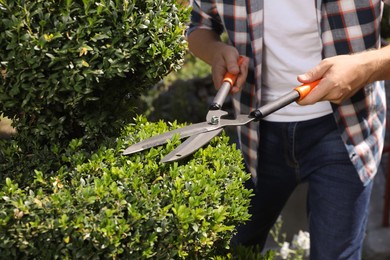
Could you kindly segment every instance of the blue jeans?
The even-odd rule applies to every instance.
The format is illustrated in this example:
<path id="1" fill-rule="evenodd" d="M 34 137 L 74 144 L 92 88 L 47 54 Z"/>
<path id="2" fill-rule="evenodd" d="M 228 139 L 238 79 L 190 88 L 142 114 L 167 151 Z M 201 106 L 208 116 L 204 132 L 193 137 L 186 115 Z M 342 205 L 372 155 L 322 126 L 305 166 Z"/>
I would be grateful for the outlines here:
<path id="1" fill-rule="evenodd" d="M 373 182 L 365 186 L 361 182 L 342 141 L 332 114 L 321 118 L 305 121 L 287 123 L 260 121 L 260 137 L 258 179 L 254 197 L 252 197 L 250 212 L 252 216 L 250 221 L 237 228 L 238 234 L 232 238 L 232 245 L 257 245 L 263 248 L 268 234 L 292 192 L 301 182 L 308 182 L 307 209 L 310 237 L 310 258 L 318 260 L 361 259 L 361 254 L 368 214 L 368 206 Z"/>

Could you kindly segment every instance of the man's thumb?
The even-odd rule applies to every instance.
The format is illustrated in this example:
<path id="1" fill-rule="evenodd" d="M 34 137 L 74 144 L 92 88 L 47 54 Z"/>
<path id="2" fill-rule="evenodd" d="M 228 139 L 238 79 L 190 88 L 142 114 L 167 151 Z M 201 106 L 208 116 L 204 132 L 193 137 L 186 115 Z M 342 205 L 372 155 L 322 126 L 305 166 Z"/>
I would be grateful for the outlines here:
<path id="1" fill-rule="evenodd" d="M 316 66 L 305 73 L 297 76 L 297 80 L 302 83 L 308 83 L 313 82 L 322 78 L 326 72 L 329 68 L 329 64 L 328 66 L 327 63 L 321 62 Z"/>
<path id="2" fill-rule="evenodd" d="M 298 76 L 297 78 L 299 82 L 304 83 L 309 83 L 314 81 L 318 78 L 315 78 L 311 72 L 307 72 L 307 73 L 299 75 Z"/>

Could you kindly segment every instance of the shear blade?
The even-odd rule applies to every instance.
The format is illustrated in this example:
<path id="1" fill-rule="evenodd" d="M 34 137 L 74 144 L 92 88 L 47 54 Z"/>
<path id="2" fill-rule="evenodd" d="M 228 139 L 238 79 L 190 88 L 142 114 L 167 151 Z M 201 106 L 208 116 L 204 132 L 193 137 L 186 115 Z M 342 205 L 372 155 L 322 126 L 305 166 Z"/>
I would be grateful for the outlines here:
<path id="1" fill-rule="evenodd" d="M 164 163 L 176 161 L 186 157 L 192 154 L 200 148 L 206 144 L 210 142 L 210 140 L 222 132 L 222 128 L 213 131 L 197 134 L 199 135 L 194 135 L 190 137 L 176 148 L 167 155 L 160 161 Z"/>
<path id="2" fill-rule="evenodd" d="M 213 132 L 217 130 L 222 131 L 222 128 L 229 126 L 237 126 L 244 125 L 256 119 L 248 115 L 239 115 L 234 118 L 219 118 L 218 116 L 221 114 L 216 114 L 217 117 L 218 121 L 216 124 L 211 124 L 207 122 L 198 123 L 190 125 L 177 129 L 155 136 L 151 137 L 140 142 L 134 144 L 130 146 L 124 150 L 123 155 L 127 155 L 142 151 L 152 147 L 162 145 L 168 142 L 168 140 L 171 140 L 175 134 L 178 134 L 180 139 L 198 135 L 204 133 L 209 132 Z M 210 114 L 211 118 L 215 114 L 211 113 Z"/>
<path id="3" fill-rule="evenodd" d="M 208 123 L 204 122 L 186 126 L 181 128 L 177 129 L 155 136 L 151 137 L 140 142 L 134 144 L 130 146 L 124 150 L 123 155 L 127 155 L 142 151 L 152 147 L 158 146 L 167 143 L 167 141 L 172 139 L 175 134 L 178 134 L 180 139 L 196 134 L 209 131 L 214 130 L 214 126 L 210 126 Z"/>

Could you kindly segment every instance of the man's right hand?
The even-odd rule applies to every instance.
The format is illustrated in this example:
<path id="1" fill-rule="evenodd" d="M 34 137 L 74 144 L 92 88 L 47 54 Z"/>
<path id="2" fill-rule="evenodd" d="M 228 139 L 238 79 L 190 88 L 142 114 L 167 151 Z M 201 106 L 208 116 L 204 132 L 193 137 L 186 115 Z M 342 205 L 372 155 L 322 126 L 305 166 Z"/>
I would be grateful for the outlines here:
<path id="1" fill-rule="evenodd" d="M 189 49 L 193 54 L 207 63 L 212 67 L 212 74 L 214 85 L 218 88 L 221 86 L 224 75 L 228 72 L 234 74 L 239 74 L 235 84 L 231 91 L 232 94 L 239 92 L 244 84 L 248 73 L 249 58 L 245 57 L 241 65 L 238 65 L 239 55 L 237 49 L 221 41 L 219 35 L 210 30 L 204 29 L 197 29 L 188 36 Z"/>
<path id="2" fill-rule="evenodd" d="M 227 72 L 234 74 L 238 74 L 237 80 L 231 90 L 231 93 L 234 94 L 240 91 L 245 83 L 248 72 L 249 58 L 244 56 L 241 64 L 237 64 L 240 56 L 237 50 L 232 46 L 222 43 L 220 43 L 213 57 L 211 67 L 212 65 L 212 75 L 214 84 L 218 89 L 220 85 L 221 86 L 224 76 Z"/>

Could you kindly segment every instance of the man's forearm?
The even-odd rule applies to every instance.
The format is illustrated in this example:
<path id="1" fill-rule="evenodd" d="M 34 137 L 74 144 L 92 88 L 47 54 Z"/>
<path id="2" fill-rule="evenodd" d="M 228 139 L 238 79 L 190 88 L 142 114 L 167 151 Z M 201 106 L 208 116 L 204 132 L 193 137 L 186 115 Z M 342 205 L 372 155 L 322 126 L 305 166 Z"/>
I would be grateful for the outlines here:
<path id="1" fill-rule="evenodd" d="M 188 37 L 189 50 L 196 56 L 204 61 L 210 65 L 212 64 L 213 57 L 218 48 L 225 45 L 221 40 L 218 34 L 211 30 L 203 29 L 198 29 L 190 34 Z"/>
<path id="2" fill-rule="evenodd" d="M 390 80 L 390 45 L 380 49 L 367 52 L 362 55 L 362 58 L 366 58 L 370 60 L 374 67 L 374 69 L 369 81 L 371 82 L 381 80 Z"/>

